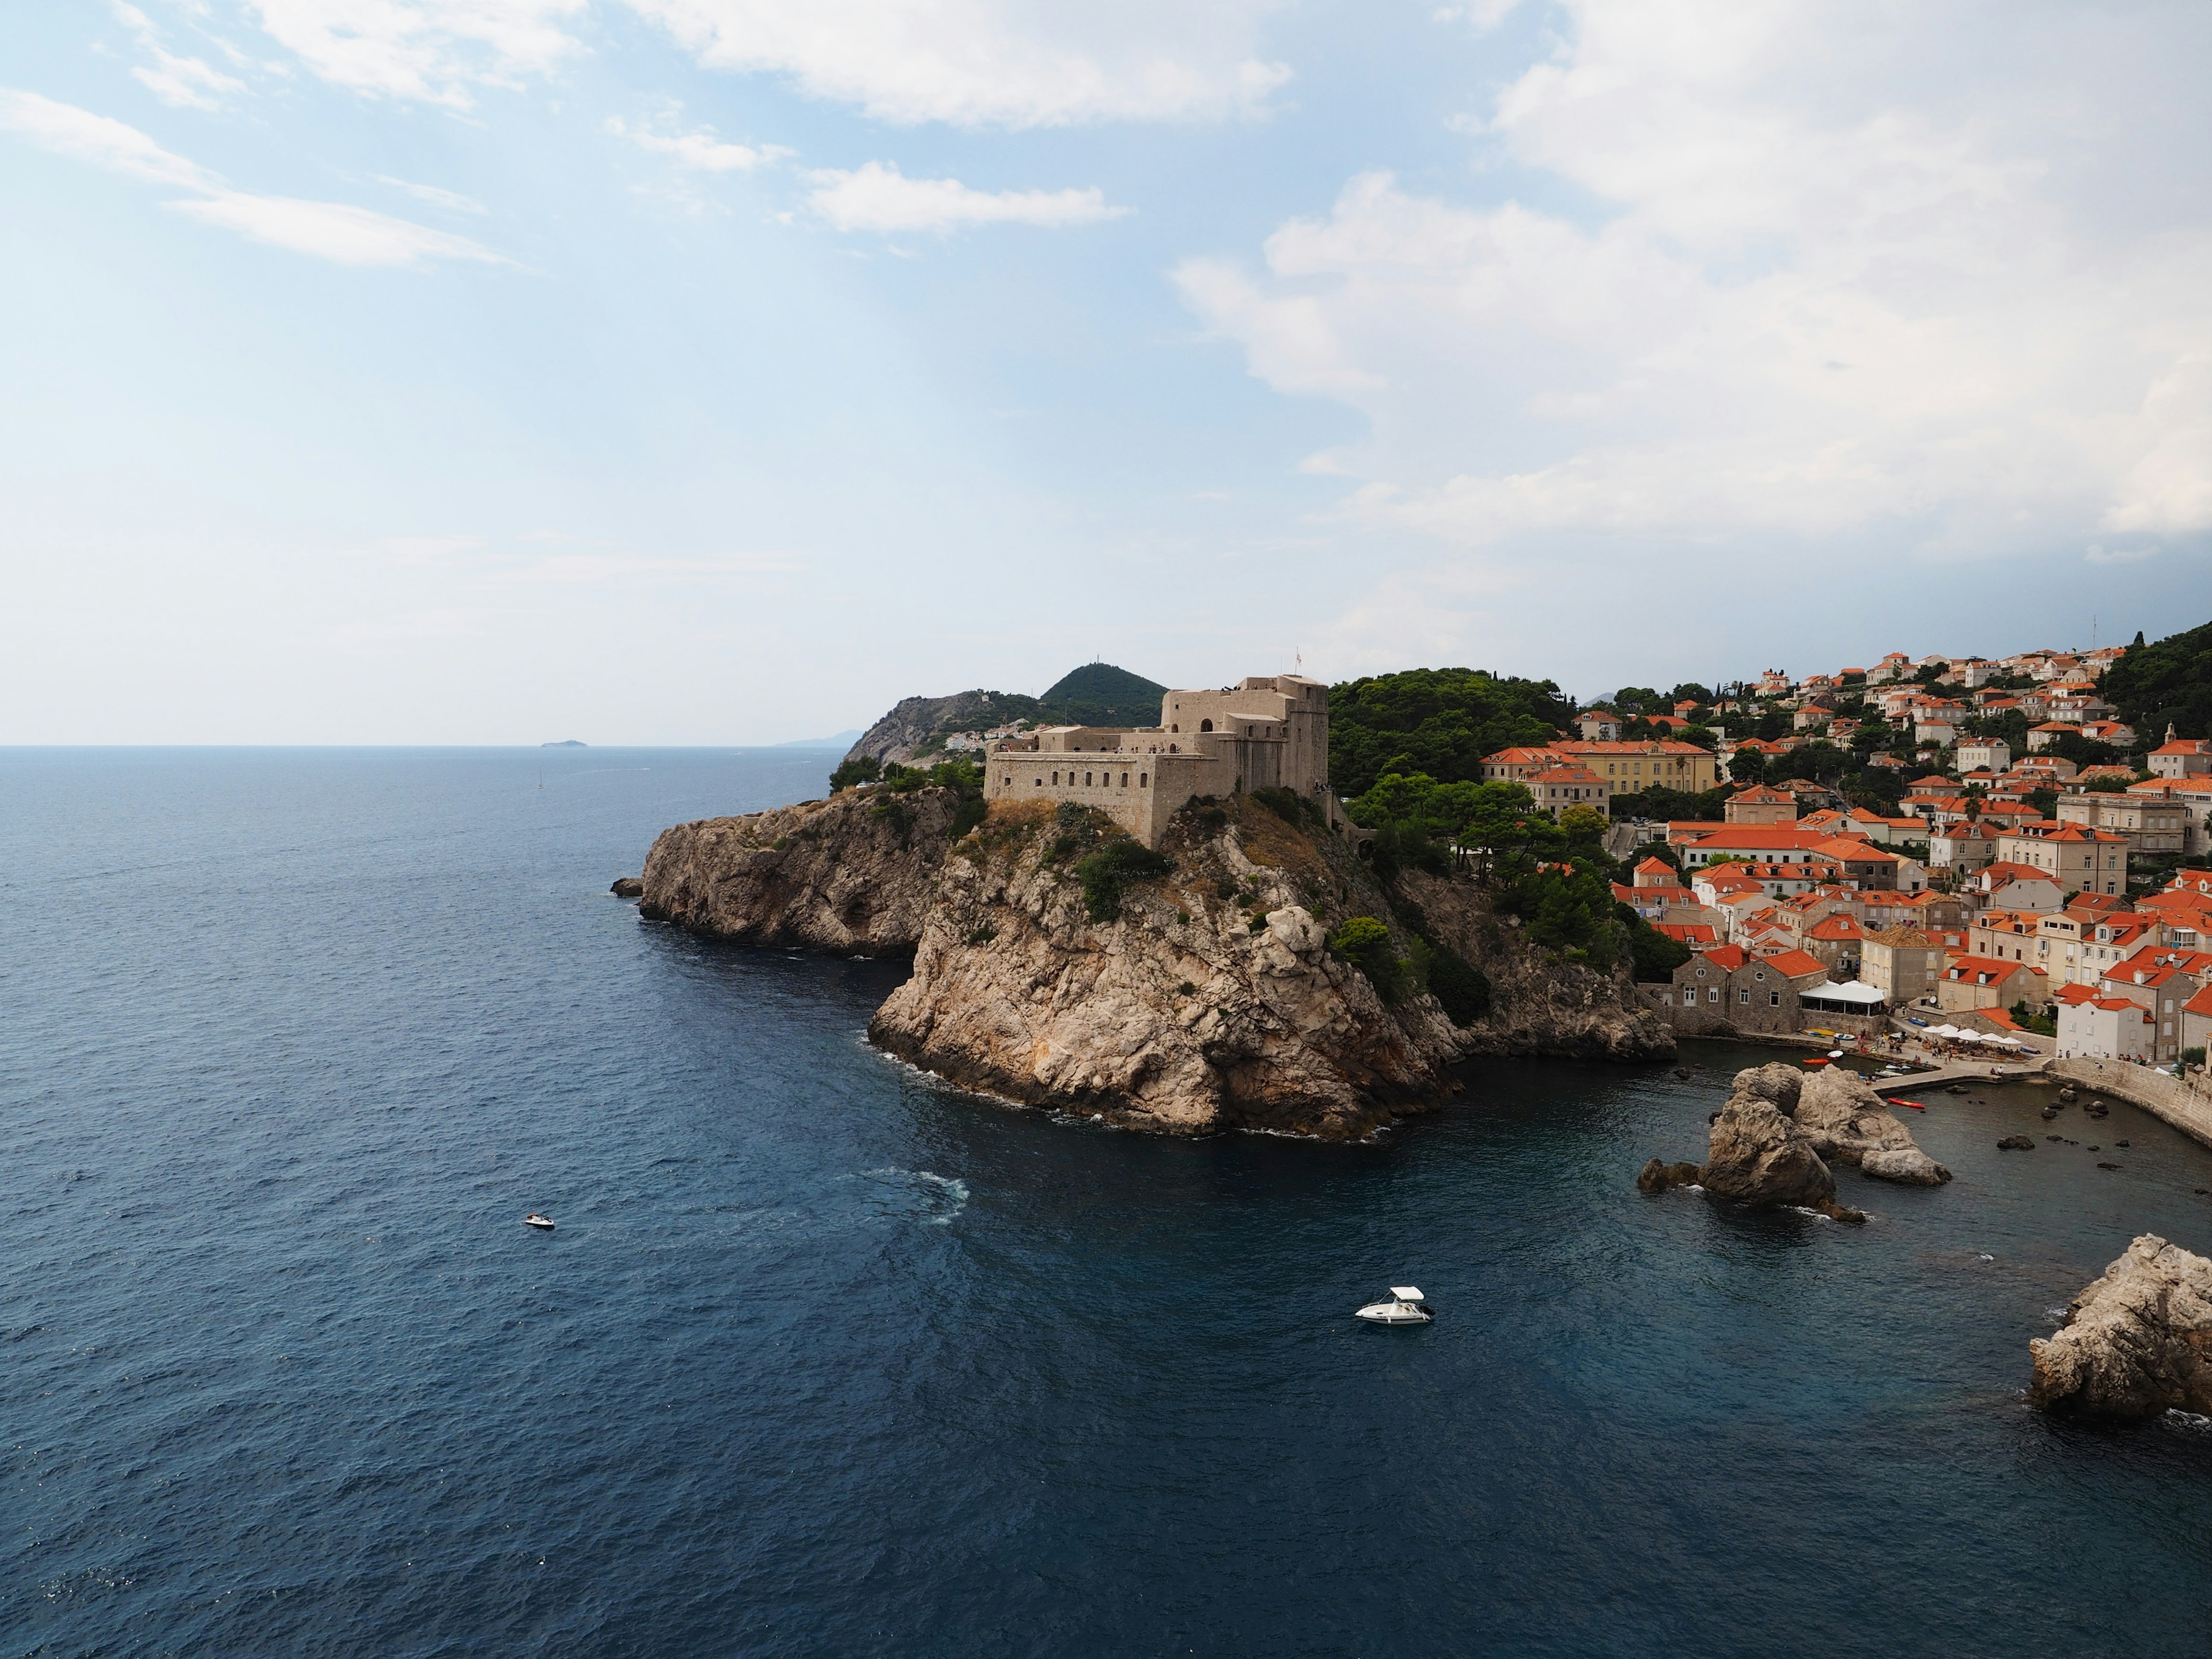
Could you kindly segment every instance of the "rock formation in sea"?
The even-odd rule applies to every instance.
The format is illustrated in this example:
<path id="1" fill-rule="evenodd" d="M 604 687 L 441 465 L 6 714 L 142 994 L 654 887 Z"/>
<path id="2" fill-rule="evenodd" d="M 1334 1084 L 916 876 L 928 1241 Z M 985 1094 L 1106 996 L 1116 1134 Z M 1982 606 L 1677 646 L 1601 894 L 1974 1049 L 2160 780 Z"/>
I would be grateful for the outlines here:
<path id="1" fill-rule="evenodd" d="M 2064 1326 L 2049 1338 L 2031 1340 L 2031 1402 L 2048 1411 L 2118 1419 L 2141 1418 L 2174 1409 L 2212 1416 L 2212 1261 L 2147 1233 L 2071 1301 Z"/>
<path id="2" fill-rule="evenodd" d="M 1634 1002 L 1631 986 L 1528 946 L 1469 884 L 1420 875 L 1387 887 L 1348 839 L 1245 795 L 1192 804 L 1159 848 L 1163 867 L 1095 814 L 1001 802 L 978 825 L 973 794 L 929 787 L 843 789 L 825 801 L 675 826 L 658 837 L 644 867 L 641 915 L 743 942 L 915 956 L 915 973 L 871 1022 L 878 1044 L 962 1085 L 1168 1133 L 1258 1127 L 1336 1139 L 1364 1134 L 1404 1114 L 1428 1109 L 1457 1088 L 1448 1065 L 1471 1052 L 1645 1058 L 1672 1053 L 1672 1032 Z M 1486 1008 L 1455 998 L 1461 1025 L 1420 986 L 1431 945 L 1487 994 Z M 1358 952 L 1330 950 L 1334 930 L 1364 917 L 1385 937 Z"/>
<path id="3" fill-rule="evenodd" d="M 1769 1095 L 1740 1086 L 1711 1121 L 1707 1159 L 1703 1165 L 1650 1159 L 1638 1175 L 1638 1188 L 1650 1194 L 1697 1184 L 1713 1195 L 1757 1206 L 1791 1206 L 1815 1211 L 1841 1221 L 1863 1222 L 1863 1213 L 1837 1202 L 1834 1176 L 1808 1137 Z"/>
<path id="4" fill-rule="evenodd" d="M 1638 1188 L 1649 1193 L 1694 1184 L 1716 1195 L 1753 1205 L 1808 1207 L 1843 1220 L 1863 1220 L 1863 1214 L 1839 1203 L 1831 1163 L 1851 1164 L 1871 1178 L 1932 1186 L 1950 1181 L 1950 1172 L 1920 1149 L 1905 1127 L 1861 1077 L 1838 1067 L 1808 1072 L 1778 1061 L 1737 1073 L 1730 1097 L 1710 1123 L 1708 1158 L 1703 1165 L 1651 1158 L 1638 1175 Z"/>
<path id="5" fill-rule="evenodd" d="M 914 950 L 933 900 L 935 882 L 963 803 L 951 788 L 928 787 L 899 794 L 847 789 L 831 798 L 739 817 L 706 819 L 673 826 L 658 836 L 645 863 L 641 915 L 755 945 L 793 945 L 835 951 L 901 954 Z"/>
<path id="6" fill-rule="evenodd" d="M 1952 1180 L 1951 1171 L 1920 1150 L 1909 1130 L 1862 1076 L 1844 1067 L 1826 1066 L 1808 1073 L 1786 1063 L 1775 1062 L 1737 1073 L 1735 1090 L 1766 1097 L 1796 1122 L 1826 1163 L 1855 1165 L 1868 1177 L 1917 1185 L 1939 1185 Z"/>

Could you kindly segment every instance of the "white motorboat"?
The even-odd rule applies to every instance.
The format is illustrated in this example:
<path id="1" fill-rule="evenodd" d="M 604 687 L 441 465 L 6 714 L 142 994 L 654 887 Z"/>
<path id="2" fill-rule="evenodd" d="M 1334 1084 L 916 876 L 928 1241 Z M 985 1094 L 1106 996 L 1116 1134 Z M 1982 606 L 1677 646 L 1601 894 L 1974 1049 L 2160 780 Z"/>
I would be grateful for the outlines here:
<path id="1" fill-rule="evenodd" d="M 1413 1324 L 1430 1322 L 1434 1316 L 1434 1310 L 1425 1302 L 1421 1290 L 1409 1286 L 1391 1286 L 1389 1300 L 1376 1302 L 1357 1310 L 1357 1316 L 1368 1322 L 1389 1324 Z"/>
<path id="2" fill-rule="evenodd" d="M 556 1224 L 550 1218 L 537 1212 L 531 1212 L 525 1217 L 525 1224 L 538 1229 L 550 1231 L 554 1229 Z"/>

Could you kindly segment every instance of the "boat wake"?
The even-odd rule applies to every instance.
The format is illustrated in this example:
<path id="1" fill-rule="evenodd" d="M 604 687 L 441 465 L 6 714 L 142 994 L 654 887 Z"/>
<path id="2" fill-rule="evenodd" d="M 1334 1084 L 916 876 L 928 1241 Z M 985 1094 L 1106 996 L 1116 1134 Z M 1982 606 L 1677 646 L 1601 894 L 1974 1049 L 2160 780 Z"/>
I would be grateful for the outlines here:
<path id="1" fill-rule="evenodd" d="M 862 1172 L 859 1178 L 874 1183 L 873 1206 L 881 1213 L 903 1216 L 927 1224 L 948 1225 L 966 1210 L 971 1193 L 965 1181 L 926 1170 L 911 1170 L 894 1166 Z"/>

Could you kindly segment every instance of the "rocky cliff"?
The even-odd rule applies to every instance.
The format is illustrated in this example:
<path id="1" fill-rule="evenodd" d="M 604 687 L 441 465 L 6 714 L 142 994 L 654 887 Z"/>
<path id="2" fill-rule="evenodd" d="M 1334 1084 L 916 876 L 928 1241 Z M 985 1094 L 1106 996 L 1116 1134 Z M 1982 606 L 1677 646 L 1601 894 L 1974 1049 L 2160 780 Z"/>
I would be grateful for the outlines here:
<path id="1" fill-rule="evenodd" d="M 641 915 L 744 942 L 884 954 L 915 952 L 915 971 L 871 1024 L 880 1045 L 966 1086 L 1172 1133 L 1249 1127 L 1340 1139 L 1361 1135 L 1455 1091 L 1448 1063 L 1471 1052 L 1644 1058 L 1672 1052 L 1672 1036 L 1654 1016 L 1627 1005 L 1620 983 L 1525 945 L 1471 886 L 1416 872 L 1387 892 L 1348 841 L 1249 797 L 1193 804 L 1176 821 L 1156 860 L 1084 811 L 1003 803 L 977 826 L 981 803 L 949 789 L 867 787 L 789 808 L 677 825 L 655 841 L 642 877 Z M 1490 1012 L 1461 1029 L 1421 988 L 1416 933 L 1480 966 L 1493 988 Z M 1328 949 L 1332 928 L 1364 915 L 1389 930 L 1371 978 Z M 1103 903 L 1085 860 L 1109 846 L 1131 858 Z"/>
<path id="2" fill-rule="evenodd" d="M 951 788 L 926 787 L 900 794 L 848 789 L 830 799 L 741 817 L 711 818 L 674 826 L 658 836 L 646 861 L 640 908 L 643 916 L 745 942 L 876 954 L 909 952 L 920 939 L 933 902 L 935 877 L 951 842 L 962 799 Z"/>
<path id="3" fill-rule="evenodd" d="M 1445 1068 L 1463 1044 L 1434 1000 L 1410 988 L 1389 1002 L 1358 969 L 1331 957 L 1321 915 L 1390 915 L 1387 901 L 1348 847 L 1320 830 L 1292 825 L 1249 798 L 1185 809 L 1158 849 L 1173 866 L 1123 886 L 1106 918 L 1077 873 L 1097 827 L 1047 807 L 1002 806 L 946 858 L 909 981 L 888 1000 L 870 1027 L 878 1043 L 957 1083 L 1021 1101 L 1095 1114 L 1133 1127 L 1180 1133 L 1259 1127 L 1336 1139 L 1363 1136 L 1401 1114 L 1427 1109 L 1455 1086 Z M 1394 929 L 1395 949 L 1408 951 L 1411 939 Z"/>
<path id="4" fill-rule="evenodd" d="M 2127 1251 L 2070 1303 L 2066 1325 L 2051 1337 L 2029 1342 L 2033 1370 L 2029 1398 L 2039 1408 L 2101 1417 L 2140 1418 L 2173 1409 L 2212 1415 L 2212 1261 L 2148 1234 L 2134 1238 Z"/>
<path id="5" fill-rule="evenodd" d="M 1638 1004 L 1628 969 L 1607 975 L 1528 945 L 1509 919 L 1496 916 L 1484 891 L 1473 884 L 1409 868 L 1399 876 L 1395 889 L 1401 909 L 1431 943 L 1445 945 L 1480 971 L 1491 984 L 1492 1010 L 1468 1030 L 1464 1041 L 1470 1054 L 1534 1055 L 1633 1060 L 1670 1057 L 1677 1051 L 1674 1034 L 1667 1021 Z"/>
<path id="6" fill-rule="evenodd" d="M 926 750 L 933 752 L 943 745 L 935 740 L 946 732 L 984 729 L 1003 721 L 1037 717 L 1042 707 L 1038 700 L 1018 695 L 975 690 L 936 698 L 915 696 L 903 699 L 871 726 L 843 757 L 849 760 L 868 756 L 880 762 L 910 763 Z"/>

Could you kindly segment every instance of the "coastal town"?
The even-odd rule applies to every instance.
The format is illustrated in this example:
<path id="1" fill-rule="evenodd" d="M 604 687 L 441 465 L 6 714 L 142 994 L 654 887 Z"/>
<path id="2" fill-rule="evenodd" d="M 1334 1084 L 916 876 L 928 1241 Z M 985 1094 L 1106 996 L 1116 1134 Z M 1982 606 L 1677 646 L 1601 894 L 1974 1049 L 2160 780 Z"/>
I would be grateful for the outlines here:
<path id="1" fill-rule="evenodd" d="M 1891 654 L 1873 665 L 1794 678 L 1778 669 L 1722 693 L 1692 686 L 1665 707 L 1589 706 L 1553 744 L 1508 748 L 1484 757 L 1484 778 L 1521 783 L 1553 818 L 1591 812 L 1610 820 L 1607 848 L 1630 866 L 1613 897 L 1690 952 L 1668 980 L 1638 990 L 1682 1035 L 1821 1035 L 1902 1042 L 1932 1030 L 2042 1054 L 2201 1069 L 2212 1027 L 2212 741 L 2133 731 L 2099 690 L 2124 646 L 2077 652 L 2035 650 L 2002 659 Z M 1697 796 L 1699 816 L 1656 816 Z M 1846 768 L 1863 785 L 1846 793 L 1837 779 Z"/>

